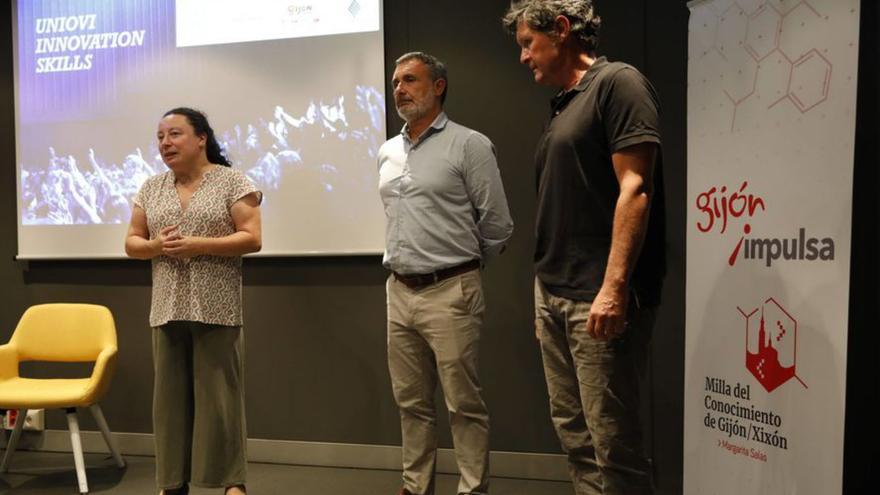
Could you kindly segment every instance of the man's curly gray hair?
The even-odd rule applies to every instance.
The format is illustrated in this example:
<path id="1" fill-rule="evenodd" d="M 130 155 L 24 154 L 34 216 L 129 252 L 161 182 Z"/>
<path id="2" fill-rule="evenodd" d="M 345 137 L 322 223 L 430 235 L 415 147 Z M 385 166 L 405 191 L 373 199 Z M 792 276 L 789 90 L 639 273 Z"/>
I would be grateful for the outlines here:
<path id="1" fill-rule="evenodd" d="M 598 47 L 601 18 L 595 14 L 595 9 L 591 0 L 520 0 L 512 2 L 510 7 L 502 21 L 505 27 L 511 34 L 515 34 L 519 23 L 522 22 L 531 29 L 555 37 L 555 21 L 558 16 L 565 16 L 569 20 L 571 27 L 571 32 L 582 45 L 587 52 L 594 53 Z"/>

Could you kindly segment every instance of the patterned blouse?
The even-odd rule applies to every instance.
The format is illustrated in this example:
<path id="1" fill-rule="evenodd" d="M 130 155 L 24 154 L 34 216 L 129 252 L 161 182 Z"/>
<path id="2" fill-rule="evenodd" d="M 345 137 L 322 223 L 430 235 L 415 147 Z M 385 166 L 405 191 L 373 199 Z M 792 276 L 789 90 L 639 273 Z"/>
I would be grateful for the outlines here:
<path id="1" fill-rule="evenodd" d="M 228 326 L 240 326 L 242 322 L 241 281 L 241 257 L 204 255 L 186 259 L 179 259 L 160 255 L 152 259 L 152 297 L 149 323 L 151 327 L 159 327 L 173 320 L 191 321 Z M 156 238 L 163 227 L 179 224 L 179 232 L 185 236 L 222 237 L 236 233 L 230 210 L 233 203 L 252 193 L 256 193 L 260 203 L 263 195 L 242 173 L 229 167 L 215 166 L 204 174 L 201 183 L 191 197 L 187 209 L 183 210 L 175 185 L 175 177 L 172 171 L 154 176 L 144 182 L 133 203 L 145 210 L 150 238 Z"/>

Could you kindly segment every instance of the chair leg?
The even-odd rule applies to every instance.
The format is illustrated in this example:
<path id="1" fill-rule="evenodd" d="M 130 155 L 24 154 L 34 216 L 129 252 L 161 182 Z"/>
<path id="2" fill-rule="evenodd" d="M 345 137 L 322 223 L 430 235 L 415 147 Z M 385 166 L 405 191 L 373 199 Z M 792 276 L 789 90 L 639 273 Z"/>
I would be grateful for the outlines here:
<path id="1" fill-rule="evenodd" d="M 16 423 L 6 448 L 6 452 L 1 465 L 0 466 L 0 472 L 7 472 L 11 458 L 15 450 L 22 431 L 27 413 L 27 409 L 19 409 L 17 415 Z"/>
<path id="2" fill-rule="evenodd" d="M 75 408 L 67 408 L 66 413 L 67 419 L 70 432 L 79 489 L 82 494 L 88 493 L 88 487 L 84 463 L 83 453 L 80 436 L 80 432 Z"/>
<path id="3" fill-rule="evenodd" d="M 125 462 L 116 446 L 101 409 L 97 403 L 90 406 L 90 410 L 114 459 L 118 467 L 123 468 L 125 467 Z"/>

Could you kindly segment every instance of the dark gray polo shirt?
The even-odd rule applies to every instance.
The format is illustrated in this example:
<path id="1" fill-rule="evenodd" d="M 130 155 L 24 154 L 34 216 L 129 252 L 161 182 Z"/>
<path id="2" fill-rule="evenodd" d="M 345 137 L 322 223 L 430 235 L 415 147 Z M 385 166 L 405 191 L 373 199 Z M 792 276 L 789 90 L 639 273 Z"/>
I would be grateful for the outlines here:
<path id="1" fill-rule="evenodd" d="M 613 220 L 619 189 L 611 158 L 612 154 L 627 147 L 646 142 L 660 144 L 659 121 L 659 101 L 654 89 L 643 75 L 627 64 L 609 62 L 603 57 L 596 60 L 577 86 L 556 96 L 552 101 L 552 115 L 536 150 L 538 199 L 537 206 L 535 268 L 538 277 L 552 294 L 576 300 L 591 301 L 602 287 L 611 241 Z M 654 192 L 646 238 L 630 282 L 639 304 L 650 306 L 658 304 L 665 270 L 665 211 L 662 174 L 662 159 L 659 150 L 654 172 Z"/>

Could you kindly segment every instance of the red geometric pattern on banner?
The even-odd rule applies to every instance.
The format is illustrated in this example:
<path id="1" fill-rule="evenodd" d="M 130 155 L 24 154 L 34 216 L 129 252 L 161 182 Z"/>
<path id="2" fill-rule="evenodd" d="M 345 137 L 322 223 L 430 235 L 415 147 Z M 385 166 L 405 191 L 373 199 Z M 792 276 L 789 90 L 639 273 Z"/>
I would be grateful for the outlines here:
<path id="1" fill-rule="evenodd" d="M 738 307 L 736 307 L 745 320 L 746 348 L 746 367 L 767 392 L 771 392 L 791 379 L 796 378 L 806 389 L 806 384 L 796 376 L 797 354 L 798 322 L 781 304 L 771 297 L 766 300 L 762 306 L 747 313 Z M 757 319 L 757 336 L 752 334 Z"/>

